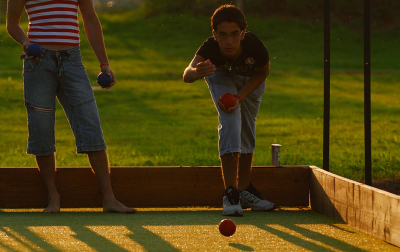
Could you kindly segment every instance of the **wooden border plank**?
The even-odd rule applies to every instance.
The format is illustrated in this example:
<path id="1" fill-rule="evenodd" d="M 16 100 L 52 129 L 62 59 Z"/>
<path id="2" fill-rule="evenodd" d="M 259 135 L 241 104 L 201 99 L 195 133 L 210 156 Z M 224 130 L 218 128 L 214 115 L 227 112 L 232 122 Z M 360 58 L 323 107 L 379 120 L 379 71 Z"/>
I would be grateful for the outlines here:
<path id="1" fill-rule="evenodd" d="M 373 235 L 383 240 L 389 240 L 390 238 L 389 229 L 385 227 L 390 227 L 390 202 L 391 200 L 389 195 L 383 194 L 379 191 L 374 190 L 372 193 L 372 216 L 374 225 L 372 231 Z"/>
<path id="2" fill-rule="evenodd" d="M 311 207 L 313 210 L 329 216 L 333 214 L 333 218 L 344 222 L 358 229 L 385 241 L 400 247 L 400 196 L 353 181 L 331 173 L 314 166 L 310 166 L 310 197 Z"/>
<path id="3" fill-rule="evenodd" d="M 346 181 L 335 179 L 334 182 L 335 186 L 334 187 L 334 198 L 335 196 L 334 206 L 335 210 L 334 211 L 334 219 L 336 219 L 347 223 L 348 221 L 348 184 Z"/>
<path id="4" fill-rule="evenodd" d="M 355 206 L 355 184 L 353 183 L 347 183 L 347 219 L 346 223 L 347 223 L 351 226 L 356 227 L 357 214 L 358 214 L 357 210 Z"/>
<path id="5" fill-rule="evenodd" d="M 111 179 L 116 197 L 124 204 L 137 207 L 155 207 L 159 206 L 166 207 L 193 206 L 218 206 L 222 205 L 222 197 L 224 191 L 221 170 L 211 167 L 143 167 L 141 168 L 121 167 L 111 169 Z"/>
<path id="6" fill-rule="evenodd" d="M 128 206 L 141 207 L 170 207 L 193 206 L 222 206 L 222 199 L 224 191 L 221 171 L 220 167 L 210 166 L 212 167 L 111 167 L 111 182 L 117 199 Z M 309 206 L 309 166 L 270 167 L 266 166 L 255 166 L 252 173 L 252 182 L 261 193 L 269 200 L 280 206 Z M 44 208 L 48 203 L 43 181 L 37 168 L 0 168 L 0 208 Z M 101 198 L 96 178 L 90 167 L 59 167 L 56 173 L 56 182 L 61 198 L 61 208 L 94 207 L 102 207 Z"/>
<path id="7" fill-rule="evenodd" d="M 83 168 L 57 168 L 56 182 L 57 188 L 60 194 L 60 203 L 62 208 L 78 208 L 83 205 L 88 208 L 93 207 L 98 207 L 102 206 L 102 200 L 97 180 L 94 173 L 90 167 Z"/>
<path id="8" fill-rule="evenodd" d="M 323 189 L 322 185 L 323 185 L 323 173 L 313 172 L 310 171 L 310 206 L 311 205 L 313 210 L 320 213 L 323 213 L 323 199 L 326 195 L 324 190 Z"/>
<path id="9" fill-rule="evenodd" d="M 335 198 L 335 180 L 333 177 L 326 175 L 328 174 L 323 174 L 323 183 L 324 181 L 323 187 L 326 195 L 324 198 L 324 202 L 323 206 L 324 214 L 325 215 L 331 218 L 335 218 L 337 216 L 335 213 L 334 200 L 331 200 Z"/>
<path id="10" fill-rule="evenodd" d="M 40 208 L 47 204 L 47 197 L 46 192 L 42 178 L 37 168 L 0 168 L 0 207 L 7 208 L 19 208 L 21 205 L 21 200 L 23 205 L 29 206 L 33 208 Z"/>
<path id="11" fill-rule="evenodd" d="M 269 201 L 273 202 L 279 206 L 309 206 L 309 191 L 310 185 L 309 166 L 284 166 L 282 167 L 253 167 L 251 178 L 251 180 L 255 186 Z"/>
<path id="12" fill-rule="evenodd" d="M 390 207 L 390 223 L 389 228 L 387 231 L 385 228 L 385 233 L 390 235 L 389 236 L 388 242 L 389 242 L 396 245 L 400 247 L 400 197 L 390 197 L 390 202 L 391 200 Z"/>
<path id="13" fill-rule="evenodd" d="M 359 196 L 360 220 L 359 229 L 369 234 L 373 234 L 372 230 L 375 223 L 373 223 L 373 190 L 372 190 L 361 185 L 359 187 Z"/>

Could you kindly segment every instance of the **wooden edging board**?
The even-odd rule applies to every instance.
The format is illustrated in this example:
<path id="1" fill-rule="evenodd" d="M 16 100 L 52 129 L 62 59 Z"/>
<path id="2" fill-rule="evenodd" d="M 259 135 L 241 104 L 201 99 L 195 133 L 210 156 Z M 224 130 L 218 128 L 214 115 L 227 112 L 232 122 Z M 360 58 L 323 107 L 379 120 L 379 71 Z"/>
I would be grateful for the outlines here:
<path id="1" fill-rule="evenodd" d="M 116 198 L 127 206 L 138 207 L 174 207 L 197 206 L 222 206 L 222 199 L 224 192 L 221 170 L 219 166 L 199 167 L 181 167 L 110 167 L 111 181 Z M 282 167 L 268 166 L 254 166 L 251 180 L 257 189 L 269 200 L 280 206 L 309 206 L 309 189 L 310 183 L 309 166 L 286 166 Z M 26 168 L 11 167 L 7 168 L 0 168 L 0 208 L 43 208 L 47 206 L 47 196 L 43 181 L 37 168 L 33 167 Z M 90 167 L 62 167 L 57 169 L 56 176 L 56 184 L 61 197 L 61 208 L 79 208 L 102 207 L 102 202 L 96 178 Z"/>
<path id="2" fill-rule="evenodd" d="M 310 166 L 310 201 L 312 209 L 329 217 L 336 219 L 387 242 L 400 247 L 400 196 L 336 175 L 314 166 Z"/>
<path id="3" fill-rule="evenodd" d="M 341 221 L 385 241 L 400 247 L 400 196 L 353 181 L 328 172 L 314 166 L 257 166 L 253 168 L 251 181 L 267 199 L 275 203 L 279 206 L 308 206 L 310 201 L 312 210 Z M 224 189 L 220 167 L 215 166 L 201 167 L 111 167 L 111 181 L 116 198 L 128 206 L 141 207 L 221 206 Z M 24 168 L 12 167 L 0 168 L 0 208 L 44 208 L 47 204 L 46 191 L 38 169 L 33 167 Z M 102 206 L 101 198 L 96 178 L 90 167 L 62 167 L 57 169 L 56 178 L 57 187 L 61 197 L 61 208 L 86 208 Z"/>

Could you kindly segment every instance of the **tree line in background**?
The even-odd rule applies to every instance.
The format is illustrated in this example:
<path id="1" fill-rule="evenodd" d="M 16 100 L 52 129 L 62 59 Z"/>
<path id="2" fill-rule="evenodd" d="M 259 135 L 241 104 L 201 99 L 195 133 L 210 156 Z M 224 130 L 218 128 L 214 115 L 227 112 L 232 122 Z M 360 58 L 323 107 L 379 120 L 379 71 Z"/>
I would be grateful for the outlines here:
<path id="1" fill-rule="evenodd" d="M 230 3 L 240 6 L 244 11 L 246 15 L 256 15 L 262 17 L 286 17 L 305 18 L 317 20 L 322 20 L 323 16 L 324 0 L 306 0 L 302 1 L 294 0 L 233 0 L 229 1 L 225 0 L 175 0 L 171 1 L 159 0 L 93 0 L 96 7 L 99 12 L 117 11 L 141 8 L 147 17 L 168 13 L 188 13 L 194 15 L 200 15 L 211 16 L 214 10 L 220 5 Z M 373 27 L 382 28 L 400 28 L 400 0 L 371 0 L 371 23 Z M 363 16 L 363 10 L 364 0 L 330 0 L 332 19 L 356 27 L 362 25 L 355 18 Z M 4 23 L 7 3 L 7 0 L 0 0 L 0 23 Z"/>
<path id="2" fill-rule="evenodd" d="M 143 7 L 146 15 L 151 16 L 158 15 L 164 13 L 188 13 L 196 15 L 202 15 L 211 16 L 214 10 L 220 5 L 230 3 L 240 6 L 244 11 L 246 15 L 256 15 L 262 17 L 274 17 L 279 16 L 288 17 L 317 19 L 321 20 L 323 18 L 324 0 L 306 0 L 302 1 L 294 0 L 234 0 L 230 1 L 222 0 L 176 0 L 172 1 L 156 0 L 143 0 Z M 396 28 L 400 27 L 400 0 L 371 0 L 371 17 L 373 26 L 380 27 Z M 351 20 L 355 17 L 363 17 L 364 0 L 331 0 L 330 3 L 332 20 L 346 22 Z M 356 26 L 360 24 L 353 24 Z"/>

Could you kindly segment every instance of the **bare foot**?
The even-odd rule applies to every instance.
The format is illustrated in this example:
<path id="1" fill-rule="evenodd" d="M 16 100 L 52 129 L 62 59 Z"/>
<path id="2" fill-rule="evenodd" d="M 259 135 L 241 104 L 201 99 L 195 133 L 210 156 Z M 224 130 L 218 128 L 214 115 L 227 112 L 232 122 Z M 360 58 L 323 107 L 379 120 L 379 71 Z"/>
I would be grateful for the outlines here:
<path id="1" fill-rule="evenodd" d="M 103 212 L 112 212 L 121 213 L 125 213 L 130 214 L 135 213 L 138 211 L 134 208 L 129 208 L 124 205 L 115 199 L 113 199 L 106 203 L 107 202 L 103 202 Z"/>
<path id="2" fill-rule="evenodd" d="M 48 203 L 48 207 L 43 210 L 44 213 L 59 213 L 60 211 L 60 197 L 58 193 L 54 195 L 48 198 L 50 198 L 50 199 Z"/>

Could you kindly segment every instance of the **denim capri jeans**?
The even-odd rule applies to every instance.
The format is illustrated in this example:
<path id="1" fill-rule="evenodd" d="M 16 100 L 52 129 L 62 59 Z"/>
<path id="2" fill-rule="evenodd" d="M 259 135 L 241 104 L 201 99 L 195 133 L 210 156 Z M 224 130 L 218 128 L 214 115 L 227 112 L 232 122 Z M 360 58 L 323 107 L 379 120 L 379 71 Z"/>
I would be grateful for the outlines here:
<path id="1" fill-rule="evenodd" d="M 254 152 L 256 140 L 256 127 L 255 125 L 256 117 L 260 108 L 261 98 L 265 91 L 266 80 L 253 92 L 240 103 L 239 108 L 231 113 L 227 113 L 221 110 L 218 105 L 218 100 L 222 94 L 229 93 L 236 95 L 239 90 L 245 85 L 250 77 L 234 74 L 235 73 L 224 72 L 217 70 L 213 75 L 205 77 L 205 81 L 207 82 L 211 95 L 218 113 L 219 124 L 218 128 L 219 138 L 219 155 L 222 156 L 228 153 L 238 153 L 245 154 Z"/>
<path id="2" fill-rule="evenodd" d="M 75 137 L 75 141 L 77 149 L 77 153 L 86 153 L 90 151 L 97 151 L 107 149 L 104 139 L 100 123 L 99 115 L 92 88 L 84 66 L 82 63 L 82 58 L 79 47 L 75 47 L 70 49 L 58 51 L 43 49 L 43 58 L 36 61 L 25 60 L 23 73 L 24 81 L 24 96 L 28 119 L 28 132 L 29 132 L 27 153 L 38 156 L 44 156 L 52 154 L 56 151 L 55 144 L 55 132 L 54 128 L 55 124 L 56 98 L 57 98 L 65 113 Z"/>

